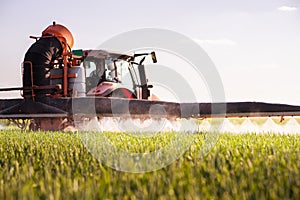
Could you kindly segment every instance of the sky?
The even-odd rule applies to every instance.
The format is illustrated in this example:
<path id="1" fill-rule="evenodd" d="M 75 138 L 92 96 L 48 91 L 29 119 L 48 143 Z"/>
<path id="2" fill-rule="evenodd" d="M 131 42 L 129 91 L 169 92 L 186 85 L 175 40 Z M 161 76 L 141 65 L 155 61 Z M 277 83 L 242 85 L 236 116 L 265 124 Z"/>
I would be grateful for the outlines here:
<path id="1" fill-rule="evenodd" d="M 275 103 L 300 104 L 300 10 L 300 0 L 231 0 L 221 1 L 213 0 L 209 1 L 199 0 L 176 1 L 166 0 L 139 1 L 135 0 L 121 1 L 112 0 L 108 1 L 97 0 L 93 1 L 60 1 L 54 0 L 50 2 L 29 0 L 25 1 L 9 0 L 1 0 L 0 5 L 0 42 L 1 46 L 0 53 L 1 62 L 0 87 L 8 87 L 21 86 L 21 65 L 26 51 L 34 41 L 28 37 L 32 35 L 39 36 L 44 29 L 54 21 L 64 25 L 70 29 L 75 39 L 74 49 L 78 48 L 87 49 L 95 48 L 103 42 L 118 34 L 142 28 L 157 28 L 175 31 L 192 39 L 205 50 L 216 66 L 222 80 L 227 101 L 259 101 Z M 16 93 L 0 93 L 1 98 L 20 96 Z M 202 101 L 207 101 L 204 97 Z"/>

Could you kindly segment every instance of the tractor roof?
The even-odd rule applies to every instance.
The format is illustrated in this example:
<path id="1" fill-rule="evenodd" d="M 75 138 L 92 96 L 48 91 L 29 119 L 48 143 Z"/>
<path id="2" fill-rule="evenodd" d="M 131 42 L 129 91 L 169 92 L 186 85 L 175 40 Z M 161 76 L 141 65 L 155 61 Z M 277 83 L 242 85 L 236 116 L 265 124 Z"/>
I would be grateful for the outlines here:
<path id="1" fill-rule="evenodd" d="M 101 50 L 83 50 L 83 55 L 85 55 L 87 59 L 91 58 L 92 59 L 109 59 L 113 60 L 118 59 L 126 60 L 133 59 L 134 57 L 130 55 L 125 54 L 113 51 Z"/>

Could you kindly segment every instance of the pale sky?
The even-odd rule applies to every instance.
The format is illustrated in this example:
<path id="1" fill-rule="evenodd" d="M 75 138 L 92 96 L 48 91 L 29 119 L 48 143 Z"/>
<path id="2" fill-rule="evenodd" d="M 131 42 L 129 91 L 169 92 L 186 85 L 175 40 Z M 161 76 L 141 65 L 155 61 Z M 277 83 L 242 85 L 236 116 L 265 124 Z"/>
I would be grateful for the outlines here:
<path id="1" fill-rule="evenodd" d="M 124 32 L 142 28 L 162 28 L 178 32 L 194 40 L 204 49 L 215 64 L 220 74 L 223 84 L 227 101 L 258 101 L 296 104 L 300 104 L 300 22 L 300 0 L 249 0 L 245 1 L 235 0 L 220 1 L 214 0 L 206 1 L 202 0 L 186 1 L 179 2 L 168 0 L 139 1 L 135 0 L 121 1 L 61 1 L 56 0 L 48 1 L 37 1 L 29 0 L 25 1 L 5 0 L 0 2 L 0 19 L 1 33 L 0 42 L 1 46 L 0 53 L 1 62 L 0 87 L 6 87 L 21 86 L 21 63 L 28 48 L 34 41 L 28 37 L 32 35 L 39 36 L 44 29 L 54 21 L 68 27 L 74 35 L 75 43 L 74 49 L 79 48 L 87 49 L 95 48 L 100 44 L 114 36 Z M 1 98 L 14 94 L 0 93 Z"/>

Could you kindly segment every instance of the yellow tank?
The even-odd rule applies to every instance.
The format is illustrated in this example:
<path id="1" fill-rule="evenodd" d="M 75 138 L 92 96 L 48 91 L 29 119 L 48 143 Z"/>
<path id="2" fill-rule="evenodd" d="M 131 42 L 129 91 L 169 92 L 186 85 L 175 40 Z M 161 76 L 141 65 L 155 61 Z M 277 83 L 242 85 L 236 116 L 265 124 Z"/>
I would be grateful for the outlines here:
<path id="1" fill-rule="evenodd" d="M 53 25 L 48 26 L 42 33 L 42 37 L 46 35 L 46 34 L 50 34 L 58 38 L 62 44 L 62 45 L 65 51 L 66 49 L 67 51 L 67 47 L 63 44 L 66 43 L 63 41 L 66 41 L 69 47 L 72 48 L 74 43 L 74 39 L 72 33 L 64 26 L 59 24 L 53 23 Z"/>

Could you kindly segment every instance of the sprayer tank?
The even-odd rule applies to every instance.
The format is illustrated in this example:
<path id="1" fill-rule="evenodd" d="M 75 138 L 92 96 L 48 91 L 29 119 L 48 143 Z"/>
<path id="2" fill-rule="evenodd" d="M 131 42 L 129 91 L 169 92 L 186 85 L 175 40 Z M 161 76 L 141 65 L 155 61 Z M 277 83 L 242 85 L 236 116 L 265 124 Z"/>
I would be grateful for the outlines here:
<path id="1" fill-rule="evenodd" d="M 74 89 L 71 91 L 70 96 L 75 97 L 85 97 L 86 95 L 86 91 L 85 72 L 84 67 L 80 66 L 73 66 L 73 67 L 68 69 L 68 74 L 69 74 L 71 78 L 68 79 L 68 88 Z M 52 69 L 50 72 L 51 76 L 60 75 L 64 74 L 63 73 L 63 69 Z M 51 85 L 55 85 L 59 84 L 62 85 L 62 78 L 58 79 L 55 79 L 51 78 L 50 83 Z M 75 77 L 73 76 L 76 75 Z"/>

